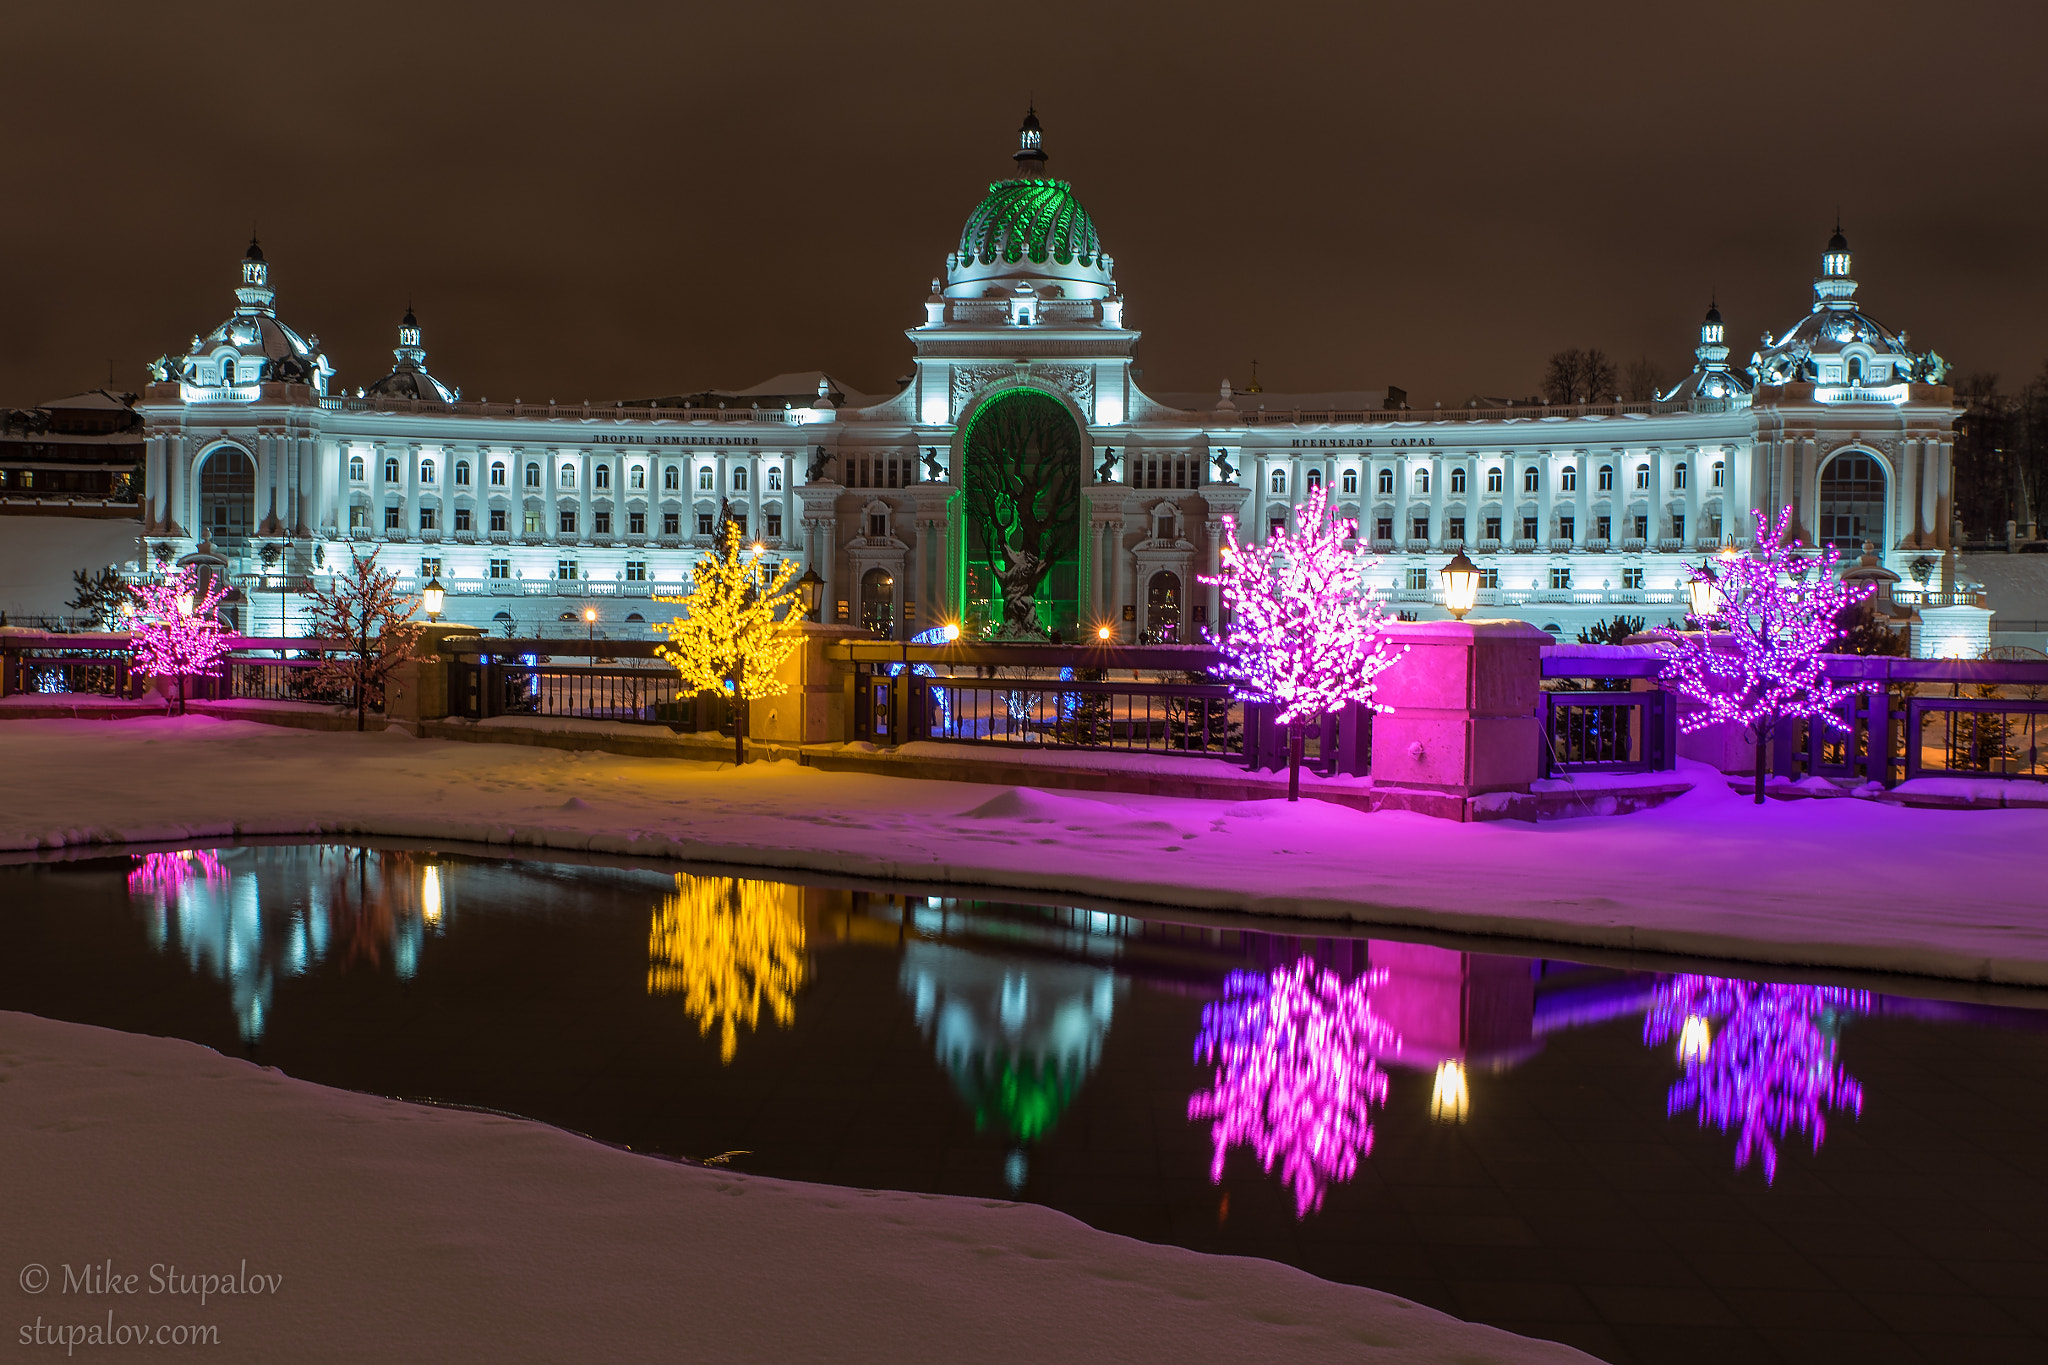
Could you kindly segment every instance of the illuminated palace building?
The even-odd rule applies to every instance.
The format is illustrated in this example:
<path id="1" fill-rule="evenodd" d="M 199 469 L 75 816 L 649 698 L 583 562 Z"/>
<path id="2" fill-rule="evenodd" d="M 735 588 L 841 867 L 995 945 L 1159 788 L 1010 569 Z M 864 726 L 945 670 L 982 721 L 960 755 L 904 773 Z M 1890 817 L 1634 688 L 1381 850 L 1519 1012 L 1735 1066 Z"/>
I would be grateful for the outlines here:
<path id="1" fill-rule="evenodd" d="M 909 338 L 915 367 L 895 395 L 868 399 L 817 373 L 783 376 L 752 389 L 588 405 L 469 401 L 429 370 L 420 324 L 407 311 L 389 374 L 344 392 L 318 342 L 281 322 L 267 262 L 254 243 L 241 263 L 234 313 L 180 356 L 159 359 L 146 395 L 147 537 L 180 558 L 205 547 L 245 574 L 278 546 L 291 584 L 333 569 L 350 547 L 380 547 L 386 567 L 446 585 L 449 619 L 525 632 L 596 606 L 603 630 L 625 634 L 672 613 L 650 599 L 680 586 L 727 516 L 776 558 L 795 556 L 825 580 L 825 618 L 899 632 L 959 619 L 975 630 L 1115 630 L 1119 638 L 1188 638 L 1218 618 L 1214 574 L 1225 517 L 1261 538 L 1319 485 L 1352 518 L 1394 603 L 1425 618 L 1438 614 L 1438 569 L 1462 548 L 1483 570 L 1482 606 L 1566 631 L 1617 612 L 1676 616 L 1686 564 L 1750 534 L 1749 510 L 1792 507 L 1798 535 L 1855 551 L 1871 540 L 1892 568 L 1949 544 L 1953 406 L 1942 362 L 1860 311 L 1845 238 L 1828 242 L 1808 313 L 1734 367 L 1718 310 L 1707 311 L 1691 374 L 1655 402 L 1409 411 L 1385 392 L 1146 394 L 1131 370 L 1137 339 L 1097 229 L 1068 184 L 1048 177 L 1038 120 L 1025 119 L 1013 177 L 991 185 L 954 241 Z"/>

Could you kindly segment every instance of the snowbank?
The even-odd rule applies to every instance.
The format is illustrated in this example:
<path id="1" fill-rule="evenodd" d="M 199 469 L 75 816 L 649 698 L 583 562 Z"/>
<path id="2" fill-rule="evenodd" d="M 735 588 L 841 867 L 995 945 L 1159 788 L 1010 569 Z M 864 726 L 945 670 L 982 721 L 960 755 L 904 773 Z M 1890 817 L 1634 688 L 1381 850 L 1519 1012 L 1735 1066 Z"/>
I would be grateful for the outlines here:
<path id="1" fill-rule="evenodd" d="M 758 763 L 745 767 L 508 745 L 413 740 L 400 734 L 316 733 L 195 716 L 124 721 L 16 720 L 0 728 L 0 851 L 248 836 L 393 836 L 742 864 L 844 877 L 1003 888 L 1033 897 L 1343 920 L 1784 965 L 1858 968 L 2013 984 L 2048 986 L 2048 809 L 1921 810 L 1861 799 L 1773 801 L 1759 809 L 1703 764 L 1679 769 L 1693 790 L 1657 808 L 1614 819 L 1458 824 L 1394 810 L 1368 814 L 1326 802 L 1230 802 L 1129 794 L 1072 795 Z"/>
<path id="2" fill-rule="evenodd" d="M 10 1176 L 0 1246 L 12 1338 L 18 1325 L 195 1325 L 218 1332 L 207 1361 L 936 1360 L 1204 1360 L 1585 1362 L 1573 1349 L 1463 1322 L 1378 1291 L 1329 1283 L 1270 1261 L 1212 1256 L 1108 1235 L 1046 1208 L 981 1200 L 812 1186 L 638 1157 L 531 1122 L 422 1107 L 319 1087 L 188 1044 L 0 1012 L 0 1168 Z M 138 1275 L 136 1294 L 84 1293 L 76 1274 L 109 1263 L 115 1276 Z M 157 1293 L 192 1276 L 224 1276 L 245 1293 Z M 36 1294 L 34 1266 L 51 1277 Z"/>

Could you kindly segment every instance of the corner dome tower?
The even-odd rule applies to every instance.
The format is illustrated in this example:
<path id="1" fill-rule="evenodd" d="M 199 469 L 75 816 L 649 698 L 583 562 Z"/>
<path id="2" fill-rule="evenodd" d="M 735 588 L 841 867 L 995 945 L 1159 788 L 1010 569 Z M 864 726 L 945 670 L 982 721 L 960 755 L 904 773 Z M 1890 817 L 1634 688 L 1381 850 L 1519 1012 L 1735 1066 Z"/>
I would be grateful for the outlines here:
<path id="1" fill-rule="evenodd" d="M 301 335 L 279 319 L 275 305 L 276 293 L 268 281 L 269 266 L 258 240 L 253 237 L 237 269 L 236 304 L 229 318 L 203 337 L 194 335 L 188 352 L 182 357 L 162 356 L 149 365 L 153 382 L 177 381 L 188 388 L 221 391 L 212 396 L 215 402 L 223 398 L 253 400 L 256 386 L 265 383 L 309 384 L 323 396 L 333 369 L 320 349 L 318 335 Z"/>
<path id="2" fill-rule="evenodd" d="M 955 250 L 948 254 L 944 295 L 950 299 L 1001 297 L 1027 292 L 1039 298 L 1104 299 L 1115 295 L 1112 260 L 1102 249 L 1097 229 L 1069 183 L 1047 177 L 1043 129 L 1034 111 L 1029 111 L 1019 129 L 1015 177 L 990 183 L 986 196 L 968 217 Z"/>
<path id="3" fill-rule="evenodd" d="M 409 304 L 399 328 L 399 344 L 393 351 L 395 364 L 389 373 L 367 388 L 368 396 L 402 400 L 409 399 L 453 404 L 461 392 L 441 382 L 427 370 L 421 329 Z"/>

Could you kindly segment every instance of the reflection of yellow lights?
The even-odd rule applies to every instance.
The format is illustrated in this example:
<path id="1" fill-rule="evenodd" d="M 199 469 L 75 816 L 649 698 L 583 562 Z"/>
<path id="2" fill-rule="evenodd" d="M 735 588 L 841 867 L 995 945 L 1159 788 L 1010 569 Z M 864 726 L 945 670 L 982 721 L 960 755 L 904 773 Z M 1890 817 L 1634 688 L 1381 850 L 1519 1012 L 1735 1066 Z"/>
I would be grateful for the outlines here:
<path id="1" fill-rule="evenodd" d="M 422 920 L 429 926 L 440 927 L 443 917 L 442 890 L 438 866 L 429 864 L 423 870 L 421 892 Z"/>
<path id="2" fill-rule="evenodd" d="M 724 877 L 702 877 L 683 874 L 677 876 L 678 890 L 655 910 L 650 931 L 648 990 L 651 995 L 680 994 L 703 1034 L 719 1025 L 721 1058 L 729 1064 L 736 1051 L 738 1023 L 756 1028 L 764 1000 L 779 1025 L 793 1022 L 795 994 L 805 980 L 805 936 L 799 888 L 790 885 Z"/>
<path id="3" fill-rule="evenodd" d="M 1697 1062 L 1705 1059 L 1710 1049 L 1711 1039 L 1709 1022 L 1701 1016 L 1689 1014 L 1683 1025 L 1677 1051 L 1680 1062 Z"/>
<path id="4" fill-rule="evenodd" d="M 1432 1119 L 1448 1123 L 1464 1123 L 1469 1115 L 1470 1099 L 1465 1068 L 1461 1061 L 1447 1060 L 1440 1063 L 1435 1074 L 1430 1110 Z"/>

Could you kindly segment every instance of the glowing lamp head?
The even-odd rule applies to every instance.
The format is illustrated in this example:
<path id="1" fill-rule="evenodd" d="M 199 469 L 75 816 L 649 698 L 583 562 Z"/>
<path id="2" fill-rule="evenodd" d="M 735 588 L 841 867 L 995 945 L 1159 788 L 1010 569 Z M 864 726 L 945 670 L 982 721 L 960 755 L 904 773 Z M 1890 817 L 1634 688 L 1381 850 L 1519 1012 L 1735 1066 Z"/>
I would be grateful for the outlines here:
<path id="1" fill-rule="evenodd" d="M 814 567 L 806 567 L 804 574 L 798 579 L 796 585 L 799 591 L 806 615 L 815 620 L 818 609 L 821 604 L 824 581 L 815 571 Z"/>
<path id="2" fill-rule="evenodd" d="M 180 593 L 175 601 L 180 616 L 189 618 L 193 613 L 195 602 L 194 596 L 190 593 Z"/>
<path id="3" fill-rule="evenodd" d="M 429 617 L 438 617 L 443 609 L 445 598 L 445 589 L 436 576 L 430 578 L 422 591 L 422 604 Z"/>
<path id="4" fill-rule="evenodd" d="M 1099 641 L 1106 642 L 1110 641 L 1113 637 L 1113 630 L 1109 625 L 1105 624 L 1098 627 L 1096 634 Z"/>
<path id="5" fill-rule="evenodd" d="M 594 623 L 597 617 L 597 611 L 593 608 L 585 608 L 583 615 L 586 623 Z"/>
<path id="6" fill-rule="evenodd" d="M 944 625 L 943 630 L 944 639 L 949 643 L 955 642 L 960 638 L 961 632 L 960 626 L 955 622 L 949 622 Z"/>
<path id="7" fill-rule="evenodd" d="M 1454 619 L 1462 621 L 1475 604 L 1480 578 L 1480 570 L 1461 550 L 1439 571 L 1444 588 L 1446 609 Z"/>
<path id="8" fill-rule="evenodd" d="M 1721 607 L 1721 595 L 1718 584 L 1718 578 L 1710 565 L 1702 565 L 1688 580 L 1686 587 L 1690 617 L 1698 621 L 1705 622 L 1718 615 Z"/>

